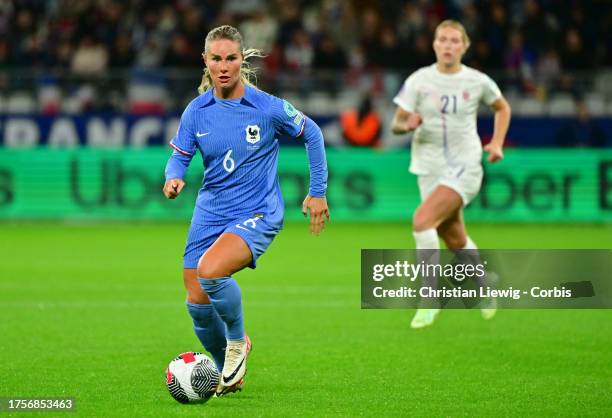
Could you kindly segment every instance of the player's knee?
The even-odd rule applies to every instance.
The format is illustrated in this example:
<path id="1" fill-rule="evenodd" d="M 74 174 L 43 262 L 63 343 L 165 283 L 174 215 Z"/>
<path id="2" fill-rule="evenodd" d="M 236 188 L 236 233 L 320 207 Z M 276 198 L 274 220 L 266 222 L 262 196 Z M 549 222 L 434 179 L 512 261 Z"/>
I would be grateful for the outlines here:
<path id="1" fill-rule="evenodd" d="M 211 259 L 202 258 L 198 264 L 197 271 L 198 277 L 208 279 L 214 279 L 227 276 L 228 275 L 221 263 Z"/>
<path id="2" fill-rule="evenodd" d="M 417 209 L 414 214 L 412 222 L 413 224 L 413 228 L 416 232 L 421 231 L 428 229 L 432 227 L 432 221 L 428 215 L 423 210 Z"/>
<path id="3" fill-rule="evenodd" d="M 193 304 L 206 304 L 210 303 L 208 297 L 205 293 L 201 288 L 199 281 L 197 279 L 197 272 L 193 269 L 185 269 L 183 274 L 184 284 L 187 295 L 187 302 Z"/>

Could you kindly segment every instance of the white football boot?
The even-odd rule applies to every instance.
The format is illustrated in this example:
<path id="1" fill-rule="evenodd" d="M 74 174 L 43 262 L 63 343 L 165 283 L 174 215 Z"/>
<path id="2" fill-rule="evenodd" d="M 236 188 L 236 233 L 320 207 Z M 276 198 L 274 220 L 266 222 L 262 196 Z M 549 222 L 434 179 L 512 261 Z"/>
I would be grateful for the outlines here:
<path id="1" fill-rule="evenodd" d="M 244 384 L 244 377 L 246 373 L 246 363 L 248 355 L 251 350 L 252 345 L 249 337 L 246 335 L 244 341 L 228 341 L 225 353 L 224 367 L 219 379 L 219 383 L 216 392 L 217 397 L 241 390 Z"/>
<path id="2" fill-rule="evenodd" d="M 491 298 L 486 300 L 481 303 L 481 315 L 483 319 L 488 320 L 492 319 L 496 314 L 498 306 L 496 298 Z M 499 275 L 495 272 L 487 272 L 487 280 L 490 286 L 494 286 L 498 284 L 500 280 Z"/>
<path id="3" fill-rule="evenodd" d="M 411 322 L 410 326 L 414 329 L 418 329 L 426 327 L 432 325 L 440 311 L 440 309 L 426 308 L 418 308 L 416 313 Z"/>
<path id="4" fill-rule="evenodd" d="M 483 319 L 488 320 L 492 319 L 495 315 L 497 311 L 497 299 L 495 298 L 491 298 L 482 305 L 481 311 L 481 315 Z"/>

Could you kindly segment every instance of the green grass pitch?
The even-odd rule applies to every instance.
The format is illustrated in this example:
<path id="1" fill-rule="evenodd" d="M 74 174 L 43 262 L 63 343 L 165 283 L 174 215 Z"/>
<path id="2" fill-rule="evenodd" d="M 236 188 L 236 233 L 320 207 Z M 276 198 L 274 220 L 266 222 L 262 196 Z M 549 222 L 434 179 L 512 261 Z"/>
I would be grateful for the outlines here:
<path id="1" fill-rule="evenodd" d="M 75 397 L 77 413 L 67 415 L 56 413 L 44 416 L 227 416 L 523 416 L 612 416 L 612 310 L 500 311 L 494 321 L 484 322 L 477 311 L 444 311 L 431 329 L 416 331 L 409 328 L 412 311 L 360 310 L 360 248 L 407 248 L 413 245 L 408 224 L 331 224 L 321 237 L 310 237 L 305 223 L 288 223 L 254 271 L 248 269 L 236 275 L 243 290 L 246 327 L 254 342 L 245 391 L 199 405 L 180 405 L 171 398 L 164 387 L 164 368 L 174 356 L 184 351 L 201 350 L 185 308 L 181 274 L 181 259 L 187 224 L 0 224 L 0 346 L 1 360 L 0 397 Z M 472 224 L 469 231 L 481 248 L 612 248 L 612 226 L 530 225 Z"/>

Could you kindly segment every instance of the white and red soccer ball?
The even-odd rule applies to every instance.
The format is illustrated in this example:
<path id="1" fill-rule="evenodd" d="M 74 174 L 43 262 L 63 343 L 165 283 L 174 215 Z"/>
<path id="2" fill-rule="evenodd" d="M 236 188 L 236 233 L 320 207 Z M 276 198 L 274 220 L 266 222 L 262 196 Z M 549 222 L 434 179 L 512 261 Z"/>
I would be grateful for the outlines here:
<path id="1" fill-rule="evenodd" d="M 172 397 L 180 403 L 204 403 L 214 395 L 219 381 L 219 373 L 214 363 L 209 357 L 202 353 L 196 352 L 186 352 L 173 359 L 166 370 L 166 385 Z"/>

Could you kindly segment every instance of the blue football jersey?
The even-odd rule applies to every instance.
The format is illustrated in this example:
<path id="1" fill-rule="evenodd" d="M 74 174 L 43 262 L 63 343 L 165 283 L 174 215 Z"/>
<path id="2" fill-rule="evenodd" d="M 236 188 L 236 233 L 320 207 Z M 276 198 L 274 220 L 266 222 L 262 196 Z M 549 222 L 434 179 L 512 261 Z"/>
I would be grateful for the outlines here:
<path id="1" fill-rule="evenodd" d="M 261 216 L 271 224 L 281 224 L 284 213 L 284 206 L 277 173 L 278 139 L 282 134 L 298 138 L 304 130 L 306 118 L 288 102 L 247 85 L 243 97 L 236 99 L 220 99 L 210 90 L 199 96 L 189 104 L 182 115 L 177 133 L 170 143 L 175 152 L 192 157 L 198 149 L 201 153 L 205 169 L 203 183 L 198 195 L 192 221 L 196 223 L 218 224 L 244 216 Z"/>

